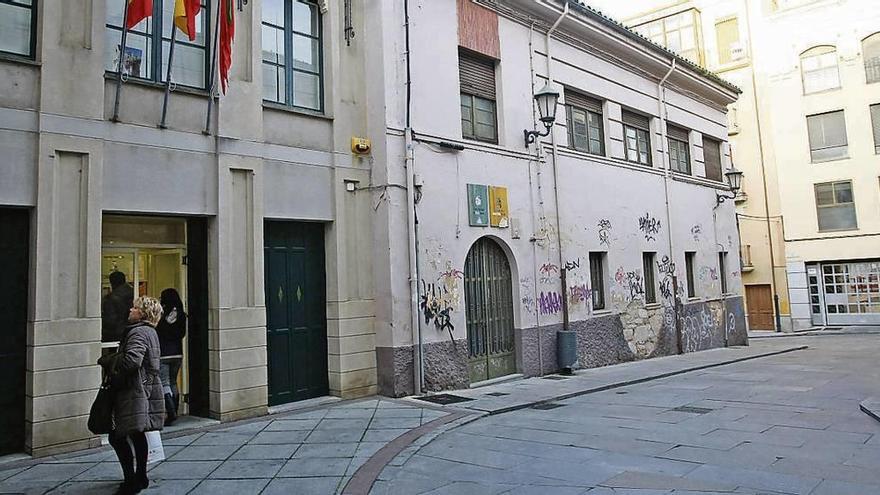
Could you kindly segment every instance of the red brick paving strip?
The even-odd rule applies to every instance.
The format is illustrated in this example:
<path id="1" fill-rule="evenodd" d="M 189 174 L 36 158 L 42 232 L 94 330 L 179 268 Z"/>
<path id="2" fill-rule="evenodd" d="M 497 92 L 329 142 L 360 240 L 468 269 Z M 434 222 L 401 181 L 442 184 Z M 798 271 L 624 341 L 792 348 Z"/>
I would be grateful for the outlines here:
<path id="1" fill-rule="evenodd" d="M 342 495 L 368 495 L 374 483 L 384 468 L 390 462 L 405 449 L 411 445 L 419 438 L 443 425 L 464 417 L 471 415 L 471 413 L 461 412 L 455 412 L 431 421 L 405 433 L 391 441 L 379 450 L 357 470 L 343 490 Z"/>

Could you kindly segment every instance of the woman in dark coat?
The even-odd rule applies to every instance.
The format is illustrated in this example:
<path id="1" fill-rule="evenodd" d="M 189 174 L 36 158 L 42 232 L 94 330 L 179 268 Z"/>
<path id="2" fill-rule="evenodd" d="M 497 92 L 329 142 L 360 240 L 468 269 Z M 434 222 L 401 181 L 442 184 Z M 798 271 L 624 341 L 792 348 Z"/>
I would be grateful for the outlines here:
<path id="1" fill-rule="evenodd" d="M 178 292 L 173 288 L 167 288 L 160 294 L 160 301 L 163 311 L 163 316 L 156 327 L 161 349 L 161 357 L 160 374 L 164 395 L 166 414 L 165 425 L 170 425 L 176 420 L 180 397 L 177 382 L 183 356 L 183 342 L 187 329 L 187 316 L 184 311 L 183 304 Z"/>
<path id="2" fill-rule="evenodd" d="M 129 324 L 126 328 L 120 344 L 121 355 L 116 363 L 111 388 L 114 394 L 114 429 L 108 436 L 121 465 L 125 479 L 117 494 L 132 494 L 148 487 L 149 483 L 146 472 L 148 447 L 145 432 L 163 429 L 165 415 L 163 392 L 159 375 L 160 357 L 160 347 L 155 327 L 162 315 L 162 307 L 154 297 L 140 297 L 135 299 L 128 318 Z M 129 441 L 134 448 L 134 457 Z"/>

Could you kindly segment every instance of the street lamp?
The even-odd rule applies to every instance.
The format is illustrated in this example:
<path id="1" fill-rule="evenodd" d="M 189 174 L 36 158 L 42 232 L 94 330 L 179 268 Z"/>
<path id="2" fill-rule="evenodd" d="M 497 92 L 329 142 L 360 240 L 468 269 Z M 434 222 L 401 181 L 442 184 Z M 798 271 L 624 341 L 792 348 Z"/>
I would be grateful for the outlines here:
<path id="1" fill-rule="evenodd" d="M 735 168 L 732 164 L 731 168 L 725 173 L 725 177 L 731 192 L 731 195 L 724 195 L 716 192 L 716 208 L 727 199 L 734 199 L 741 187 L 742 183 L 743 172 Z"/>
<path id="2" fill-rule="evenodd" d="M 545 132 L 540 132 L 532 130 L 524 130 L 525 146 L 528 147 L 532 143 L 534 143 L 537 137 L 543 137 L 549 135 L 556 118 L 556 110 L 560 94 L 548 83 L 534 95 L 534 99 L 537 104 L 539 113 L 539 120 L 545 125 Z"/>

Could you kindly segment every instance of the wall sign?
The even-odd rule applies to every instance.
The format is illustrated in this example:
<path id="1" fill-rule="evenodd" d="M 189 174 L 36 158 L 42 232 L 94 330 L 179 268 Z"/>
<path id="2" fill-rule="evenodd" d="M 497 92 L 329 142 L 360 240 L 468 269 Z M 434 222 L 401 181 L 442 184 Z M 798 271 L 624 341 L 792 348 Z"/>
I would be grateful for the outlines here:
<path id="1" fill-rule="evenodd" d="M 469 224 L 472 226 L 484 227 L 489 225 L 489 198 L 488 187 L 485 185 L 467 184 L 468 200 L 468 206 Z"/>
<path id="2" fill-rule="evenodd" d="M 505 228 L 509 227 L 509 214 L 507 188 L 499 186 L 489 186 L 490 214 L 490 225 L 494 227 Z"/>

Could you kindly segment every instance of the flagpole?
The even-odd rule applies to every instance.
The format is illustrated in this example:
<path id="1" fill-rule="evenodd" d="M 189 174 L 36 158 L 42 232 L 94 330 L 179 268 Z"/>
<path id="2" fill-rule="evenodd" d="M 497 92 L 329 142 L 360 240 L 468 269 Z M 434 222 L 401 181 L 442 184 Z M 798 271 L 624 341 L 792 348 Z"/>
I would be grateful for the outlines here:
<path id="1" fill-rule="evenodd" d="M 171 83 L 173 62 L 174 50 L 176 42 L 177 27 L 172 21 L 172 32 L 169 51 L 169 55 L 167 72 L 161 119 L 161 121 L 158 127 L 162 129 L 166 128 L 167 107 L 171 88 Z"/>
<path id="2" fill-rule="evenodd" d="M 125 55 L 128 29 L 127 25 L 128 21 L 129 5 L 130 0 L 122 0 L 124 3 L 124 8 L 122 28 L 121 45 L 117 67 L 117 77 L 115 90 L 114 107 L 111 121 L 115 122 L 119 122 L 119 104 L 122 80 L 122 74 L 123 62 Z"/>
<path id="3" fill-rule="evenodd" d="M 217 62 L 218 52 L 219 38 L 220 16 L 223 15 L 222 8 L 222 4 L 224 0 L 218 0 L 217 5 L 215 28 L 212 34 L 214 35 L 211 59 L 211 77 L 209 87 L 209 95 L 206 116 L 205 126 L 203 133 L 209 136 L 210 132 L 210 128 L 212 109 L 214 102 L 214 95 L 216 88 L 216 82 L 218 78 L 218 66 Z"/>

